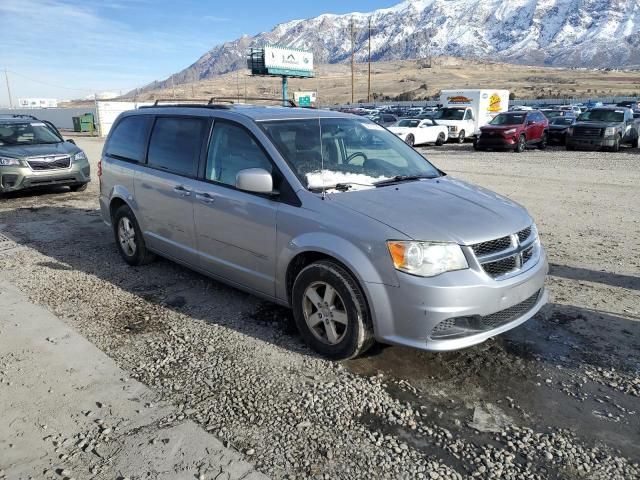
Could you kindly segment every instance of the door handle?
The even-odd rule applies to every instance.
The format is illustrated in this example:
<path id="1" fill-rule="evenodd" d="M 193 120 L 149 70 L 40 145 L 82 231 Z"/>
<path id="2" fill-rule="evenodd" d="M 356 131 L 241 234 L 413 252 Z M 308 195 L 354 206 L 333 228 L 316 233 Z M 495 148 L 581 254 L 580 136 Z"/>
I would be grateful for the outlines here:
<path id="1" fill-rule="evenodd" d="M 200 192 L 196 191 L 195 193 L 194 191 L 196 198 L 197 199 L 205 203 L 213 203 L 214 201 L 214 197 L 208 193 L 206 192 Z"/>
<path id="2" fill-rule="evenodd" d="M 191 191 L 181 185 L 177 185 L 179 186 L 175 186 L 173 190 L 181 196 L 184 197 L 189 196 L 191 195 Z"/>

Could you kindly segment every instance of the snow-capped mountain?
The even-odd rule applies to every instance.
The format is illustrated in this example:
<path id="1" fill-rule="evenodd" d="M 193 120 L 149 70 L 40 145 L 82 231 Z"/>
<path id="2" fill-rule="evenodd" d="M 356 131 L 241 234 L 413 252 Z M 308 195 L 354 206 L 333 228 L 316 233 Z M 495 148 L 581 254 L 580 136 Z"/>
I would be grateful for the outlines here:
<path id="1" fill-rule="evenodd" d="M 357 61 L 366 60 L 368 53 L 368 23 L 372 24 L 372 56 L 374 60 L 416 59 L 431 56 L 445 55 L 525 64 L 578 67 L 634 68 L 640 65 L 640 0 L 407 0 L 392 7 L 371 12 L 340 15 L 326 14 L 310 19 L 296 20 L 278 25 L 271 31 L 241 38 L 214 47 L 189 67 L 173 76 L 174 84 L 190 82 L 245 67 L 247 50 L 252 47 L 261 47 L 268 43 L 309 49 L 315 53 L 315 63 L 337 63 L 351 61 L 350 22 L 354 21 L 356 54 Z M 148 87 L 169 86 L 171 77 L 163 82 L 155 82 Z"/>

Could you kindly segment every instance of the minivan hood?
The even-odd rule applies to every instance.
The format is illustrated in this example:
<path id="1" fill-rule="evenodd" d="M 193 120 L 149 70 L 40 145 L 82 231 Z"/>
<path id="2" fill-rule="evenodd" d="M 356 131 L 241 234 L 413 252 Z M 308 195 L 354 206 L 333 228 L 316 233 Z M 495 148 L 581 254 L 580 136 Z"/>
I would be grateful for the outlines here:
<path id="1" fill-rule="evenodd" d="M 352 210 L 368 216 L 385 224 L 413 239 L 425 241 L 453 241 L 460 244 L 472 244 L 505 236 L 514 233 L 531 225 L 532 219 L 524 208 L 512 201 L 495 193 L 450 177 L 441 177 L 437 179 L 418 181 L 354 192 L 347 192 L 331 195 L 331 200 Z"/>
<path id="2" fill-rule="evenodd" d="M 54 144 L 26 145 L 6 146 L 0 146 L 0 156 L 5 156 L 19 158 L 33 157 L 47 155 L 60 155 L 67 154 L 71 155 L 80 152 L 80 148 L 73 144 L 68 142 L 62 142 Z"/>

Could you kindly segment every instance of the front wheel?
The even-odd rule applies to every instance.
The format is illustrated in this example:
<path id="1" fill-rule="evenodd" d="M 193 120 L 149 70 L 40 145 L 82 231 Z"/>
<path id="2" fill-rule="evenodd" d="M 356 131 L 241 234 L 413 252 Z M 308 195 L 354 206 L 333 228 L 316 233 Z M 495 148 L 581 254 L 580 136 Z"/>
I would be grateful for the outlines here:
<path id="1" fill-rule="evenodd" d="M 143 236 L 135 216 L 132 211 L 127 205 L 123 205 L 115 212 L 113 224 L 114 228 L 114 233 L 119 252 L 125 261 L 132 266 L 139 266 L 149 263 L 154 260 L 155 255 L 147 249 Z"/>
<path id="2" fill-rule="evenodd" d="M 520 136 L 516 145 L 515 150 L 516 153 L 523 153 L 526 147 L 526 139 L 524 135 L 520 135 Z"/>
<path id="3" fill-rule="evenodd" d="M 465 131 L 463 130 L 461 130 L 458 137 L 458 143 L 461 144 L 465 142 Z"/>
<path id="4" fill-rule="evenodd" d="M 415 139 L 413 135 L 412 134 L 408 134 L 405 140 L 405 142 L 406 144 L 412 147 L 415 145 Z"/>
<path id="5" fill-rule="evenodd" d="M 632 142 L 632 148 L 638 148 L 639 146 L 639 140 L 640 140 L 637 136 Z"/>
<path id="6" fill-rule="evenodd" d="M 438 136 L 435 143 L 436 146 L 443 146 L 446 141 L 446 137 L 444 133 L 442 132 L 441 131 L 438 135 Z"/>
<path id="7" fill-rule="evenodd" d="M 368 349 L 374 342 L 369 311 L 363 292 L 357 282 L 347 270 L 336 262 L 328 260 L 314 263 L 304 268 L 297 276 L 292 291 L 292 302 L 294 317 L 298 328 L 305 342 L 313 349 L 324 356 L 335 360 L 354 358 Z"/>
<path id="8" fill-rule="evenodd" d="M 82 183 L 84 184 L 80 184 L 72 185 L 70 186 L 70 190 L 73 192 L 82 192 L 88 189 L 88 183 Z"/>

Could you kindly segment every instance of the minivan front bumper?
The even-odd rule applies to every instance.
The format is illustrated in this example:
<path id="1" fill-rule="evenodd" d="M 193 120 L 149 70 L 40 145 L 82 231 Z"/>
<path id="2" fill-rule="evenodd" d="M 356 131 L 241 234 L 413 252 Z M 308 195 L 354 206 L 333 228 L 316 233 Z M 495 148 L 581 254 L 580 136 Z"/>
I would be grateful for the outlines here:
<path id="1" fill-rule="evenodd" d="M 434 278 L 423 278 L 398 272 L 400 286 L 396 287 L 379 284 L 367 283 L 366 287 L 374 321 L 376 338 L 379 342 L 408 346 L 429 351 L 447 351 L 470 347 L 518 326 L 534 316 L 548 302 L 548 294 L 545 288 L 545 281 L 548 270 L 546 255 L 541 246 L 538 262 L 526 271 L 505 280 L 494 280 L 481 270 L 470 269 L 447 273 Z M 465 327 L 449 333 L 442 326 L 464 325 Z"/>

